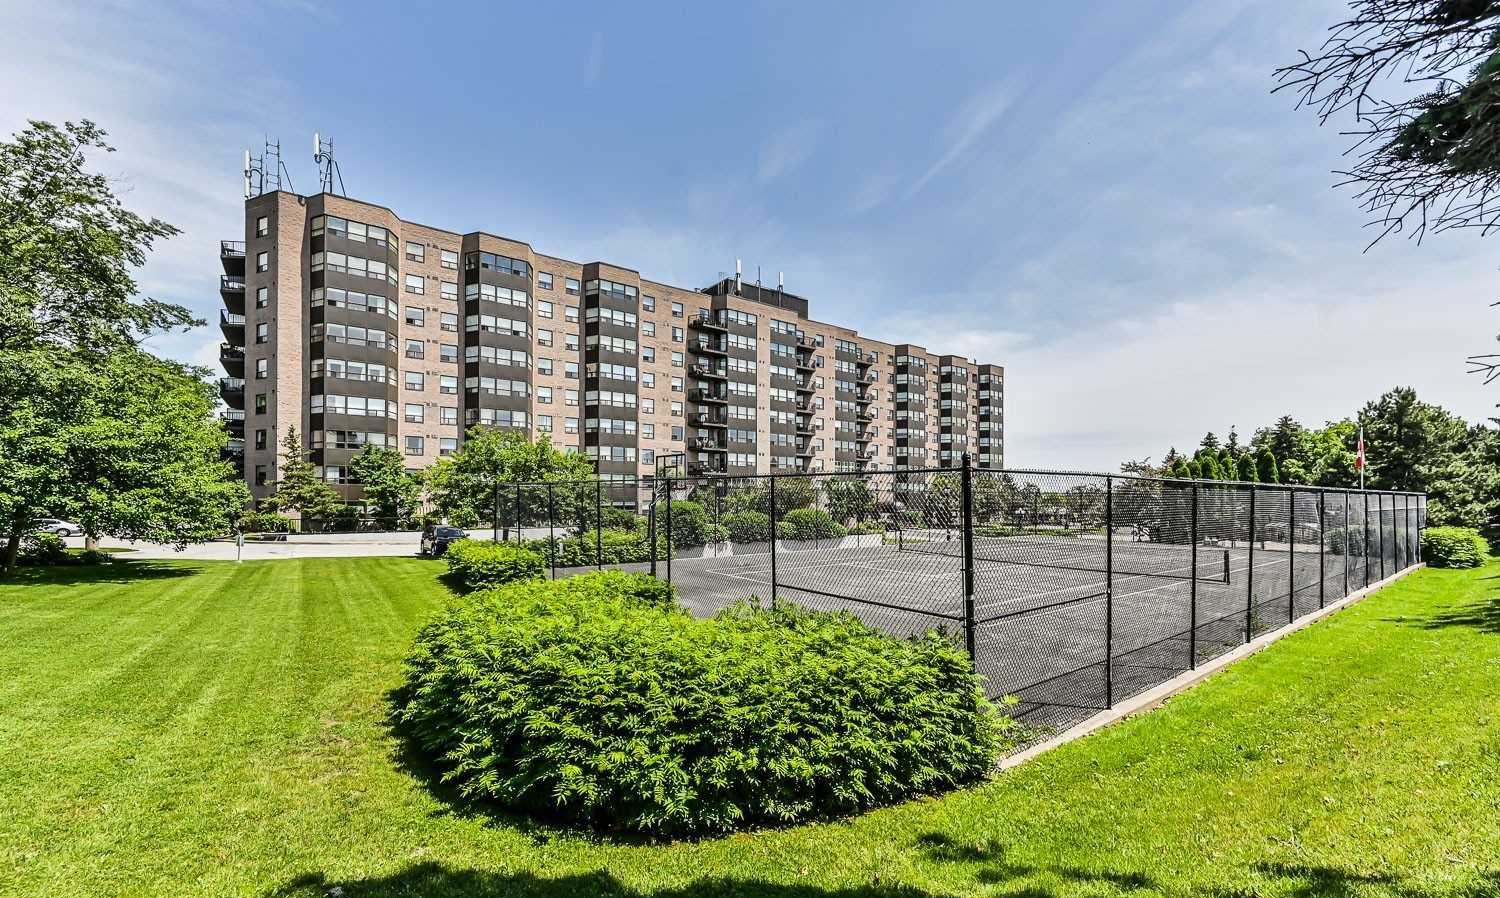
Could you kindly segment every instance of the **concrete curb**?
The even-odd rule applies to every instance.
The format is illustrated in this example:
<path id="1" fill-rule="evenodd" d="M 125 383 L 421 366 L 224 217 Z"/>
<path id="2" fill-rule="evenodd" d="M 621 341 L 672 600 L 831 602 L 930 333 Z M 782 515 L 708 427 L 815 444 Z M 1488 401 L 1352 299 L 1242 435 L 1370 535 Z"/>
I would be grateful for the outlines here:
<path id="1" fill-rule="evenodd" d="M 1355 592 L 1283 627 L 1268 632 L 1235 649 L 1144 692 L 1117 703 L 1114 708 L 1101 711 L 1048 739 L 1000 761 L 996 770 L 1005 770 L 1015 767 L 1059 746 L 1069 743 L 1127 718 L 1155 709 L 1177 694 L 1184 692 L 1238 661 L 1260 651 L 1285 636 L 1298 631 L 1360 601 L 1379 590 L 1425 567 L 1425 563 L 1418 563 Z"/>

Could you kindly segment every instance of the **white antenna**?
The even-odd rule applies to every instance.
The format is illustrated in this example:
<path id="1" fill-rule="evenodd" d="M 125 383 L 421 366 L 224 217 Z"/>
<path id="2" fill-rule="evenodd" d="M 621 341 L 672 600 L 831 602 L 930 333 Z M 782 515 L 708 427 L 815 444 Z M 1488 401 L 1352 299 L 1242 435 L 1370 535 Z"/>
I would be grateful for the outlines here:
<path id="1" fill-rule="evenodd" d="M 327 193 L 334 193 L 334 180 L 337 179 L 339 195 L 346 195 L 340 169 L 334 155 L 334 145 L 332 139 L 323 140 L 319 132 L 315 131 L 313 140 L 314 144 L 314 161 L 320 165 L 320 183 L 321 191 Z"/>
<path id="2" fill-rule="evenodd" d="M 244 151 L 242 171 L 243 173 L 243 192 L 244 198 L 248 200 L 252 197 L 252 185 L 251 181 L 252 173 L 250 152 L 248 148 Z"/>
<path id="3" fill-rule="evenodd" d="M 740 290 L 742 275 L 742 264 L 741 259 L 737 257 L 735 267 L 735 291 L 738 296 Z"/>
<path id="4" fill-rule="evenodd" d="M 784 290 L 784 272 L 778 271 L 778 293 L 783 292 Z"/>

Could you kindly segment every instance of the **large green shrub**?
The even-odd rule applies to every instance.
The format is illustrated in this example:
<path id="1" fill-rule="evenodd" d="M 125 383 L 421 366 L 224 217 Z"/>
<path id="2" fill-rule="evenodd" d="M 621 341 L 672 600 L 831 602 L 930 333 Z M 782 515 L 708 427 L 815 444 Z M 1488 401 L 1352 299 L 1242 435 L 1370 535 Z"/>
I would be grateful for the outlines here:
<path id="1" fill-rule="evenodd" d="M 239 523 L 239 530 L 244 533 L 287 533 L 292 531 L 294 522 L 290 519 L 273 512 L 248 511 L 241 516 Z"/>
<path id="2" fill-rule="evenodd" d="M 965 654 L 935 632 L 907 641 L 881 634 L 849 615 L 738 605 L 704 621 L 590 575 L 551 582 L 518 584 L 458 599 L 420 632 L 396 701 L 396 716 L 405 733 L 463 797 L 598 828 L 681 836 L 848 814 L 982 778 L 1016 737 L 1015 725 L 995 714 Z"/>
<path id="3" fill-rule="evenodd" d="M 1489 545 L 1476 529 L 1458 527 L 1428 527 L 1421 532 L 1421 550 L 1422 560 L 1432 567 L 1445 568 L 1473 568 L 1482 564 L 1489 558 Z"/>
<path id="4" fill-rule="evenodd" d="M 767 514 L 752 510 L 746 510 L 725 515 L 723 519 L 730 540 L 736 543 L 744 543 L 767 542 L 770 537 L 770 520 Z"/>
<path id="5" fill-rule="evenodd" d="M 828 513 L 820 509 L 806 508 L 791 511 L 782 517 L 782 523 L 790 525 L 792 533 L 791 539 L 802 540 L 819 540 L 840 538 L 846 535 L 846 528 L 834 521 Z"/>
<path id="6" fill-rule="evenodd" d="M 690 501 L 673 501 L 670 506 L 672 549 L 677 550 L 702 546 L 711 540 L 710 519 L 701 503 Z M 657 510 L 658 526 L 665 527 L 667 520 L 666 504 L 662 503 Z"/>
<path id="7" fill-rule="evenodd" d="M 462 539 L 450 545 L 444 554 L 449 572 L 461 590 L 469 591 L 498 586 L 508 583 L 542 578 L 546 569 L 545 557 L 529 547 L 500 543 Z"/>
<path id="8" fill-rule="evenodd" d="M 18 555 L 18 563 L 23 565 L 38 566 L 53 566 L 73 563 L 74 559 L 68 554 L 64 540 L 52 532 L 34 531 L 23 535 Z"/>

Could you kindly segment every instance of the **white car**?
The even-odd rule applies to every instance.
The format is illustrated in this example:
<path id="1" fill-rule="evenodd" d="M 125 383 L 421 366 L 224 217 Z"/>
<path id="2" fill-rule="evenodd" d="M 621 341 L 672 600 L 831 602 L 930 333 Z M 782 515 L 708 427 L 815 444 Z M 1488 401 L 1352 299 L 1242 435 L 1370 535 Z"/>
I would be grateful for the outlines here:
<path id="1" fill-rule="evenodd" d="M 83 528 L 74 523 L 52 518 L 37 518 L 32 521 L 32 529 L 36 531 L 49 532 L 61 537 L 76 536 L 84 534 Z"/>

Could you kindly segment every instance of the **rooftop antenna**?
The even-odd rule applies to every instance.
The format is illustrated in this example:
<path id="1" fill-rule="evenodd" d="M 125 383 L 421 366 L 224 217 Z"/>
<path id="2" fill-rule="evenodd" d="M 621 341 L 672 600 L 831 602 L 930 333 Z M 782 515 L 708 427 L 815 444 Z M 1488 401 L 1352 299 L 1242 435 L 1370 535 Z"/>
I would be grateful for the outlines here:
<path id="1" fill-rule="evenodd" d="M 778 279 L 777 292 L 779 298 L 784 292 L 784 272 L 778 270 Z"/>
<path id="2" fill-rule="evenodd" d="M 262 159 L 253 158 L 249 149 L 244 150 L 243 161 L 243 193 L 246 200 L 260 194 L 263 181 L 262 168 Z"/>
<path id="3" fill-rule="evenodd" d="M 737 257 L 735 267 L 735 294 L 739 296 L 742 277 L 742 264 L 741 259 Z"/>
<path id="4" fill-rule="evenodd" d="M 288 170 L 282 159 L 280 143 L 267 138 L 264 145 L 264 153 L 260 161 L 260 194 L 270 190 L 294 190 Z"/>
<path id="5" fill-rule="evenodd" d="M 320 184 L 321 192 L 333 194 L 335 178 L 337 180 L 339 195 L 347 196 L 338 164 L 334 156 L 334 145 L 332 139 L 323 140 L 319 132 L 315 131 L 313 143 L 314 151 L 314 161 L 320 166 Z"/>

